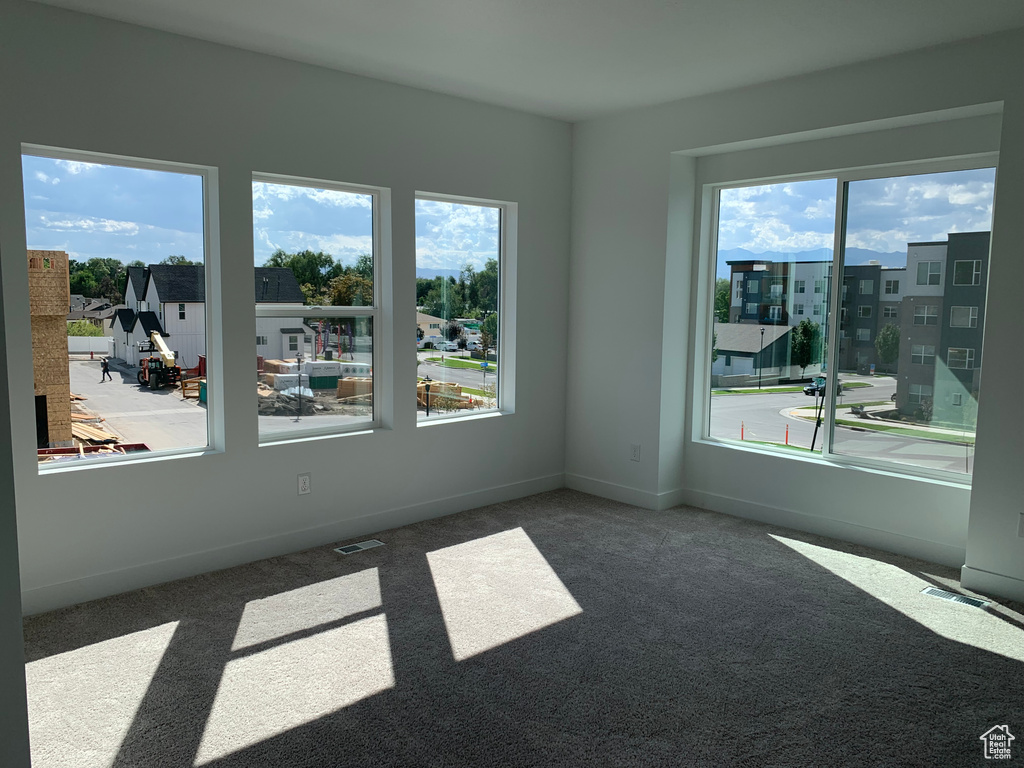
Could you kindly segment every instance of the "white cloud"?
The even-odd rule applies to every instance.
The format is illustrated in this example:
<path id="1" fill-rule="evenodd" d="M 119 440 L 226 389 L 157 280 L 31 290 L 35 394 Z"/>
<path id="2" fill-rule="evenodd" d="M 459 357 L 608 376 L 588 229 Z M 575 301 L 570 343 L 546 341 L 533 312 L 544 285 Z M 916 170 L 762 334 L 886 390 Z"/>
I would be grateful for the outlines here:
<path id="1" fill-rule="evenodd" d="M 94 170 L 102 166 L 97 164 L 74 161 L 62 160 L 55 160 L 54 164 L 73 175 Z"/>
<path id="2" fill-rule="evenodd" d="M 253 182 L 253 193 L 254 201 L 266 202 L 269 209 L 272 200 L 289 201 L 301 198 L 305 198 L 317 205 L 347 208 L 372 208 L 372 196 L 365 194 L 361 194 L 337 190 L 324 189 L 284 184 Z"/>
<path id="3" fill-rule="evenodd" d="M 39 181 L 43 183 L 48 183 L 50 179 L 48 175 L 41 171 L 35 171 L 34 177 Z"/>
<path id="4" fill-rule="evenodd" d="M 140 228 L 138 224 L 131 222 L 85 216 L 61 218 L 52 217 L 47 214 L 39 215 L 39 225 L 51 231 L 76 232 L 97 232 L 122 234 L 132 236 L 138 234 Z"/>

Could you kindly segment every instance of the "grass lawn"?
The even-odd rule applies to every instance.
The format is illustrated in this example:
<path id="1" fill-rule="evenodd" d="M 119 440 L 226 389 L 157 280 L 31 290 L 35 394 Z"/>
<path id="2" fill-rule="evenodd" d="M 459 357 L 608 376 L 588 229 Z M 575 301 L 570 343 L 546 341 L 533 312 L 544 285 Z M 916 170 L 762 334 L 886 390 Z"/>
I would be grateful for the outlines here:
<path id="1" fill-rule="evenodd" d="M 433 362 L 443 363 L 443 367 L 448 368 L 466 368 L 482 370 L 480 366 L 483 361 L 472 360 L 467 358 L 435 357 L 428 357 L 424 359 Z M 497 364 L 491 361 L 488 361 L 487 371 L 497 371 Z"/>
<path id="2" fill-rule="evenodd" d="M 873 423 L 868 420 L 856 420 L 836 419 L 836 423 L 840 425 L 860 428 L 918 438 L 974 446 L 974 437 L 969 435 L 956 435 L 895 426 L 890 424 L 881 424 Z"/>

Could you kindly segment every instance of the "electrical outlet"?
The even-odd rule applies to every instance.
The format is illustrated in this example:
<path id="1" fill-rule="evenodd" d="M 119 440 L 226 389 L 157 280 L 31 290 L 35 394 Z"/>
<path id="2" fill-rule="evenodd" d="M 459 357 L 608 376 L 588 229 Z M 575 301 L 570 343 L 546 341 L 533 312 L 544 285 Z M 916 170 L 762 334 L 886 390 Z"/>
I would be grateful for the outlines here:
<path id="1" fill-rule="evenodd" d="M 641 458 L 640 457 L 641 448 L 640 444 L 630 444 L 630 460 L 634 462 L 640 462 Z"/>
<path id="2" fill-rule="evenodd" d="M 297 475 L 298 487 L 298 494 L 302 495 L 311 494 L 311 482 L 310 473 L 305 473 Z"/>

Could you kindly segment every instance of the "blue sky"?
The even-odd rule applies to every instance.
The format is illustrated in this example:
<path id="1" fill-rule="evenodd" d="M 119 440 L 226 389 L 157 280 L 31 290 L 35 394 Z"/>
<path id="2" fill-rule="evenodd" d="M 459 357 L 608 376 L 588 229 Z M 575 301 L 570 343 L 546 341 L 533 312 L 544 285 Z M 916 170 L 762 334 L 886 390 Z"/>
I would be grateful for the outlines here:
<path id="1" fill-rule="evenodd" d="M 945 239 L 949 232 L 985 231 L 990 228 L 995 172 L 993 168 L 967 171 L 857 181 L 850 184 L 847 237 L 847 246 L 883 252 L 905 252 L 907 243 Z M 767 251 L 792 253 L 819 248 L 832 249 L 836 200 L 836 181 L 827 179 L 784 183 L 723 190 L 720 197 L 719 250 L 742 248 L 758 254 Z"/>
<path id="2" fill-rule="evenodd" d="M 126 263 L 137 259 L 147 263 L 157 262 L 171 255 L 181 255 L 200 262 L 204 257 L 202 179 L 196 175 L 162 172 L 28 156 L 23 156 L 23 167 L 27 244 L 29 249 L 66 251 L 74 259 L 82 261 L 95 257 L 116 258 Z"/>
<path id="3" fill-rule="evenodd" d="M 64 250 L 76 261 L 97 257 L 156 263 L 171 255 L 183 255 L 194 261 L 204 260 L 202 179 L 195 175 L 26 156 L 23 161 L 27 240 L 29 249 Z M 261 266 L 278 247 L 290 253 L 303 250 L 323 251 L 346 264 L 354 264 L 359 255 L 372 252 L 372 199 L 370 195 L 289 184 L 253 182 L 254 263 Z M 468 263 L 481 270 L 488 258 L 497 258 L 499 238 L 499 208 L 430 201 L 416 201 L 417 268 L 458 270 Z"/>

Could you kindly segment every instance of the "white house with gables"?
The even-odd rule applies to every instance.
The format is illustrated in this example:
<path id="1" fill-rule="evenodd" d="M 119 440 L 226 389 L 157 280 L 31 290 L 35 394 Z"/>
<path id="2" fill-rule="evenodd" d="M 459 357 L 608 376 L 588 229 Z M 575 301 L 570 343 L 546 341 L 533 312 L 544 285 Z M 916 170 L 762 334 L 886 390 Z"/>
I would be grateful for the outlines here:
<path id="1" fill-rule="evenodd" d="M 151 265 L 147 267 L 129 267 L 124 295 L 126 308 L 118 311 L 104 327 L 105 334 L 114 338 L 114 356 L 134 365 L 149 353 L 139 351 L 140 345 L 147 346 L 153 331 L 161 333 L 170 349 L 176 353 L 178 364 L 184 368 L 195 368 L 198 364 L 200 355 L 206 355 L 205 270 L 202 265 Z M 312 332 L 306 327 L 302 334 L 293 329 L 303 329 L 301 310 L 305 298 L 292 272 L 286 268 L 256 267 L 255 272 L 255 303 L 294 306 L 299 310 L 294 318 L 257 318 L 256 354 L 270 358 L 281 357 L 289 347 L 292 335 L 300 345 L 304 335 Z"/>

